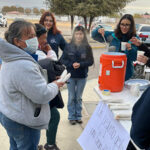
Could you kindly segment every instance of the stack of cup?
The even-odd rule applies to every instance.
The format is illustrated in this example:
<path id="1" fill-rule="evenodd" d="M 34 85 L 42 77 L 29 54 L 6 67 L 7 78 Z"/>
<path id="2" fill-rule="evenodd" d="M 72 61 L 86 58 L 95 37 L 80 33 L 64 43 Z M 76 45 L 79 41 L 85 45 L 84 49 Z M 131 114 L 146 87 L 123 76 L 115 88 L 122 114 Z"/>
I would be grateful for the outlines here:
<path id="1" fill-rule="evenodd" d="M 136 83 L 132 85 L 131 86 L 130 91 L 131 95 L 132 95 L 136 97 L 138 97 L 140 93 L 140 84 Z"/>
<path id="2" fill-rule="evenodd" d="M 142 51 L 138 51 L 138 57 L 143 56 L 144 56 L 144 53 L 146 53 Z M 145 64 L 139 61 L 137 61 L 138 64 L 143 65 Z"/>

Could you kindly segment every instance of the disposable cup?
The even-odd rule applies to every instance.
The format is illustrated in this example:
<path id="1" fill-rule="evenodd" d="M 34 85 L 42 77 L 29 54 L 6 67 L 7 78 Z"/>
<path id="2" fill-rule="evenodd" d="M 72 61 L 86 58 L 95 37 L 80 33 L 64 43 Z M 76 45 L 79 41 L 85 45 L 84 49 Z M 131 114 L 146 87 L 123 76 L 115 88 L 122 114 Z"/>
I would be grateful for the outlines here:
<path id="1" fill-rule="evenodd" d="M 126 46 L 127 42 L 121 42 L 121 50 L 124 51 L 126 50 Z"/>
<path id="2" fill-rule="evenodd" d="M 144 55 L 145 52 L 143 51 L 138 51 L 138 55 Z"/>

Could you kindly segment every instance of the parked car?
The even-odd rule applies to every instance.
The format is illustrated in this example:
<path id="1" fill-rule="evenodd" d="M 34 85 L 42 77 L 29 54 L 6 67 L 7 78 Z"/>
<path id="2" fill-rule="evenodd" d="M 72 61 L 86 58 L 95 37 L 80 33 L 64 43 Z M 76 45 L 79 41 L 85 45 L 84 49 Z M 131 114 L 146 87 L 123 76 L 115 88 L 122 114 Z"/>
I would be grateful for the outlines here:
<path id="1" fill-rule="evenodd" d="M 7 18 L 4 17 L 3 14 L 0 14 L 0 26 L 3 27 L 7 27 Z"/>
<path id="2" fill-rule="evenodd" d="M 150 46 L 150 25 L 146 24 L 136 24 L 137 35 L 139 36 L 140 40 L 148 46 Z"/>

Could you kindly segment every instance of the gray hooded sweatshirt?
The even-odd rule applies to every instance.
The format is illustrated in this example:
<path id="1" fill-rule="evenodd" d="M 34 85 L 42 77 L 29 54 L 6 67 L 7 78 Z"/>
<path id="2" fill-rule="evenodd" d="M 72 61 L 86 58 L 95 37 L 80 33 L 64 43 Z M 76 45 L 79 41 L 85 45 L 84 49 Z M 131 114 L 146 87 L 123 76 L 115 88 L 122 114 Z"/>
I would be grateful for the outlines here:
<path id="1" fill-rule="evenodd" d="M 44 73 L 42 69 L 34 59 L 27 53 L 21 49 L 13 45 L 8 43 L 0 38 L 0 57 L 2 58 L 3 64 L 1 68 L 0 75 L 0 112 L 10 119 L 16 122 L 27 126 L 32 128 L 39 129 L 47 129 L 50 118 L 50 110 L 48 102 L 54 98 L 58 93 L 58 86 L 54 83 L 47 84 L 47 82 L 45 78 L 44 77 Z M 41 111 L 39 111 L 37 116 L 35 116 L 35 114 L 37 109 Z"/>

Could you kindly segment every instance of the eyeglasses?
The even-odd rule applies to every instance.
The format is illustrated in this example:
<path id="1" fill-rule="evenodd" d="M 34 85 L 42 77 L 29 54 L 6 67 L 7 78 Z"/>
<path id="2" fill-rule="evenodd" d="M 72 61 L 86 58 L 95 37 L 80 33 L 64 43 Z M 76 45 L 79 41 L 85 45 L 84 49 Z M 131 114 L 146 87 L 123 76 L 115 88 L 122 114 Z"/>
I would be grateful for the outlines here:
<path id="1" fill-rule="evenodd" d="M 53 20 L 51 20 L 46 19 L 46 20 L 43 21 L 47 22 L 53 22 Z"/>
<path id="2" fill-rule="evenodd" d="M 131 24 L 127 24 L 121 23 L 120 26 L 122 27 L 129 28 Z"/>

